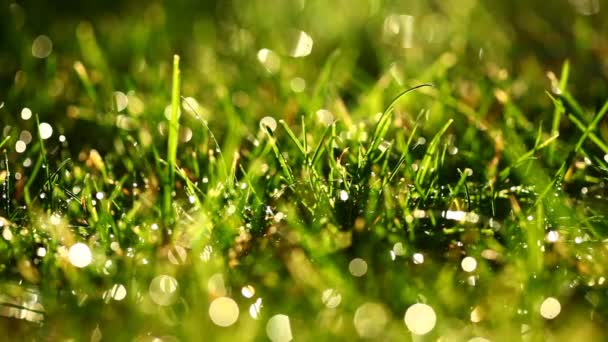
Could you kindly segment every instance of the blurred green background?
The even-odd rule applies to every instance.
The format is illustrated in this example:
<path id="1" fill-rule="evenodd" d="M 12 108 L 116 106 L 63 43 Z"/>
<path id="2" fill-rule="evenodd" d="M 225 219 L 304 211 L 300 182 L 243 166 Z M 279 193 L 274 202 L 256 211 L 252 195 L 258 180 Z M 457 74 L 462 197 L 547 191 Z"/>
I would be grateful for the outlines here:
<path id="1" fill-rule="evenodd" d="M 521 140 L 513 149 L 506 133 L 504 168 L 533 146 L 538 126 L 550 133 L 553 105 L 546 91 L 558 95 L 557 83 L 563 63 L 569 59 L 571 68 L 568 90 L 580 103 L 588 120 L 603 104 L 608 93 L 608 26 L 600 0 L 521 1 L 457 0 L 440 1 L 322 0 L 283 0 L 179 1 L 19 1 L 0 4 L 0 128 L 7 130 L 32 129 L 32 121 L 20 120 L 24 106 L 67 137 L 68 143 L 47 140 L 48 158 L 56 162 L 70 156 L 82 164 L 90 163 L 90 148 L 96 148 L 114 175 L 131 174 L 138 182 L 154 173 L 155 147 L 163 151 L 165 114 L 170 100 L 172 55 L 181 55 L 182 95 L 196 98 L 198 111 L 208 122 L 228 157 L 238 150 L 251 168 L 266 157 L 255 147 L 260 118 L 271 115 L 295 127 L 302 113 L 310 123 L 319 108 L 330 108 L 348 129 L 370 130 L 376 115 L 393 96 L 405 88 L 427 82 L 437 85 L 439 101 L 413 94 L 401 103 L 403 127 L 410 129 L 418 112 L 432 108 L 434 113 L 420 130 L 430 140 L 448 119 L 456 118 L 451 144 L 458 145 L 463 161 L 449 161 L 444 181 L 453 185 L 460 179 L 454 169 L 468 167 L 475 169 L 473 180 L 483 183 L 491 172 L 485 170 L 495 151 L 488 146 L 495 142 L 469 122 L 478 119 L 493 129 L 508 131 Z M 86 277 L 70 269 L 63 274 L 57 264 L 45 264 L 43 286 L 50 294 L 45 305 L 50 317 L 43 331 L 53 337 L 89 338 L 100 325 L 106 335 L 124 339 L 172 334 L 184 340 L 197 338 L 201 329 L 220 340 L 234 338 L 264 340 L 264 324 L 247 317 L 244 304 L 237 330 L 218 330 L 208 317 L 207 279 L 222 271 L 235 291 L 252 282 L 268 312 L 289 312 L 297 339 L 344 339 L 359 335 L 349 318 L 344 320 L 319 302 L 321 288 L 310 270 L 318 268 L 323 280 L 341 287 L 344 312 L 353 312 L 365 299 L 383 301 L 386 311 L 393 314 L 383 337 L 401 338 L 405 330 L 402 319 L 406 303 L 428 300 L 443 319 L 433 337 L 457 335 L 463 338 L 493 332 L 495 337 L 509 336 L 528 323 L 528 313 L 514 307 L 535 308 L 546 291 L 563 297 L 563 305 L 572 304 L 559 325 L 539 321 L 566 336 L 597 336 L 608 312 L 604 289 L 570 287 L 605 273 L 603 244 L 559 247 L 549 253 L 546 272 L 534 273 L 534 261 L 526 260 L 526 237 L 515 218 L 510 223 L 515 233 L 487 239 L 477 232 L 469 246 L 457 245 L 453 237 L 436 233 L 408 249 L 408 256 L 421 246 L 428 257 L 423 269 L 404 259 L 391 264 L 387 253 L 403 234 L 389 224 L 368 235 L 356 233 L 343 252 L 341 222 L 314 220 L 320 236 L 312 235 L 294 207 L 269 195 L 272 188 L 281 186 L 279 175 L 268 181 L 265 200 L 288 213 L 290 226 L 303 241 L 265 239 L 261 231 L 237 231 L 247 216 L 222 220 L 223 202 L 209 210 L 219 222 L 218 249 L 225 254 L 241 242 L 251 254 L 238 255 L 240 266 L 232 269 L 233 254 L 201 265 L 198 253 L 205 253 L 203 244 L 193 248 L 192 271 L 153 260 L 162 253 L 145 244 L 153 239 L 138 230 L 126 239 L 135 246 L 135 261 L 108 255 L 127 271 L 114 273 L 106 280 L 100 265 Z M 99 296 L 117 281 L 126 285 L 130 294 L 145 293 L 152 277 L 163 272 L 176 276 L 184 295 L 174 307 L 157 309 L 145 296 L 106 306 Z M 458 263 L 466 247 L 478 256 L 489 247 L 504 252 L 509 262 L 483 261 L 478 273 L 488 281 L 473 289 Z M 581 132 L 566 120 L 561 121 L 558 153 L 537 163 L 552 171 L 558 167 Z M 184 168 L 206 167 L 207 142 L 180 145 Z M 363 256 L 370 264 L 369 277 L 356 284 L 345 269 L 354 256 Z M 487 308 L 488 324 L 471 327 L 469 314 L 476 302 Z M 297 58 L 293 56 L 303 33 L 313 41 L 311 52 Z M 70 284 L 77 289 L 56 299 L 51 293 L 54 284 Z M 475 111 L 467 118 L 446 103 L 454 98 Z M 505 189 L 520 183 L 525 186 L 536 181 L 514 173 L 511 184 L 498 184 Z M 207 131 L 185 116 L 183 125 L 192 127 L 194 134 L 207 138 Z M 128 108 L 117 111 L 116 90 L 128 96 Z M 96 169 L 94 164 L 84 171 L 75 167 L 74 179 L 89 181 L 83 174 Z M 596 322 L 587 321 L 589 302 L 597 312 Z M 533 202 L 523 190 L 517 197 L 525 207 Z M 501 218 L 509 219 L 511 206 L 504 199 Z M 596 263 L 574 262 L 587 251 Z M 146 268 L 138 262 L 150 257 L 155 268 Z M 321 81 L 330 63 L 335 63 L 329 79 Z M 148 228 L 153 214 L 137 218 Z M 608 127 L 601 122 L 598 135 L 607 137 Z M 587 171 L 581 171 L 573 178 L 586 181 Z M 125 143 L 140 142 L 143 152 Z M 580 195 L 579 185 L 565 190 Z M 418 149 L 412 158 L 422 158 L 425 152 Z M 239 191 L 228 195 L 238 204 Z M 360 128 L 345 119 L 370 125 Z M 593 183 L 602 181 L 594 168 Z M 82 305 L 90 292 L 98 295 Z M 315 261 L 309 263 L 302 250 Z M 27 174 L 25 166 L 15 170 Z"/>

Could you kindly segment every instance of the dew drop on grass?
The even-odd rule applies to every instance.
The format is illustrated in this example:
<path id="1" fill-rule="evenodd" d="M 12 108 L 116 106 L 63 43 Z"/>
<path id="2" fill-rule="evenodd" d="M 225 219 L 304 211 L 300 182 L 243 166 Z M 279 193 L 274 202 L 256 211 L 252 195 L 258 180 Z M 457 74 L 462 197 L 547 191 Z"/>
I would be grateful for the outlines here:
<path id="1" fill-rule="evenodd" d="M 405 248 L 401 242 L 396 242 L 398 243 L 395 243 L 392 250 L 395 255 L 398 256 L 402 256 L 404 255 L 406 251 Z"/>
<path id="2" fill-rule="evenodd" d="M 547 234 L 546 239 L 548 242 L 553 243 L 557 242 L 559 238 L 559 233 L 556 231 L 549 231 Z"/>
<path id="3" fill-rule="evenodd" d="M 113 92 L 114 104 L 117 112 L 120 112 L 127 108 L 128 104 L 128 99 L 127 95 L 122 92 L 118 91 Z"/>
<path id="4" fill-rule="evenodd" d="M 47 251 L 46 250 L 44 247 L 39 247 L 37 250 L 37 256 L 41 257 L 41 258 L 45 256 L 46 256 Z"/>
<path id="5" fill-rule="evenodd" d="M 89 265 L 92 261 L 92 254 L 90 248 L 86 244 L 82 243 L 76 243 L 70 247 L 68 255 L 68 259 L 72 265 L 79 268 L 83 268 Z"/>
<path id="6" fill-rule="evenodd" d="M 267 72 L 273 74 L 277 72 L 280 68 L 281 61 L 278 55 L 273 51 L 265 48 L 258 51 L 257 56 L 258 61 L 263 65 Z"/>
<path id="7" fill-rule="evenodd" d="M 45 122 L 41 122 L 43 123 L 40 123 L 39 128 L 40 135 L 43 140 L 49 139 L 52 135 L 53 131 L 53 129 L 51 125 Z"/>
<path id="8" fill-rule="evenodd" d="M 305 57 L 309 55 L 312 51 L 313 45 L 314 43 L 312 37 L 304 31 L 299 31 L 297 34 L 297 39 L 293 48 L 290 53 L 290 56 L 297 58 Z"/>
<path id="9" fill-rule="evenodd" d="M 226 297 L 218 297 L 212 301 L 209 307 L 209 315 L 214 324 L 221 327 L 227 327 L 235 323 L 238 319 L 239 313 L 239 309 L 237 304 L 232 298 Z"/>
<path id="10" fill-rule="evenodd" d="M 461 265 L 462 269 L 466 272 L 473 272 L 477 267 L 477 262 L 474 257 L 468 256 L 462 260 Z"/>
<path id="11" fill-rule="evenodd" d="M 18 140 L 15 144 L 15 150 L 17 153 L 21 153 L 25 152 L 26 148 L 27 147 L 25 142 L 21 140 Z"/>
<path id="12" fill-rule="evenodd" d="M 242 286 L 241 293 L 245 298 L 252 298 L 255 294 L 255 288 L 251 285 L 247 285 L 243 287 Z"/>
<path id="13" fill-rule="evenodd" d="M 413 263 L 419 265 L 424 263 L 424 255 L 421 253 L 414 253 L 412 257 Z"/>
<path id="14" fill-rule="evenodd" d="M 332 113 L 329 110 L 325 109 L 319 109 L 316 113 L 317 118 L 321 124 L 328 126 L 331 125 L 334 121 L 334 117 Z"/>
<path id="15" fill-rule="evenodd" d="M 306 84 L 305 80 L 299 77 L 294 77 L 290 82 L 290 87 L 293 92 L 298 93 L 303 92 L 306 88 Z"/>
<path id="16" fill-rule="evenodd" d="M 121 284 L 114 284 L 108 293 L 111 298 L 117 301 L 120 301 L 126 298 L 127 292 L 126 288 Z"/>
<path id="17" fill-rule="evenodd" d="M 387 312 L 383 306 L 379 303 L 367 302 L 357 308 L 355 313 L 353 322 L 356 330 L 359 336 L 365 338 L 374 338 L 382 333 L 389 319 Z"/>
<path id="18" fill-rule="evenodd" d="M 185 263 L 187 259 L 187 252 L 185 248 L 179 245 L 176 245 L 168 251 L 168 259 L 172 264 L 177 265 L 181 265 Z"/>
<path id="19" fill-rule="evenodd" d="M 269 339 L 273 342 L 288 342 L 293 339 L 289 317 L 287 315 L 279 314 L 274 316 L 269 319 L 266 325 L 266 333 Z"/>
<path id="20" fill-rule="evenodd" d="M 322 294 L 322 301 L 324 305 L 328 308 L 333 309 L 337 307 L 341 302 L 342 298 L 340 294 L 334 289 L 326 289 Z"/>
<path id="21" fill-rule="evenodd" d="M 25 130 L 23 130 L 20 134 L 19 139 L 23 141 L 26 145 L 27 144 L 31 143 L 32 139 L 33 138 L 31 133 L 29 131 Z"/>
<path id="22" fill-rule="evenodd" d="M 26 107 L 22 109 L 21 114 L 21 119 L 24 120 L 29 120 L 32 116 L 32 111 L 28 108 Z"/>
<path id="23" fill-rule="evenodd" d="M 250 305 L 249 309 L 249 313 L 252 318 L 257 320 L 259 318 L 263 304 L 262 306 L 262 298 L 257 298 L 257 299 L 254 303 Z"/>
<path id="24" fill-rule="evenodd" d="M 349 264 L 349 270 L 352 275 L 356 277 L 361 277 L 367 273 L 368 267 L 366 261 L 360 258 L 354 258 Z"/>
<path id="25" fill-rule="evenodd" d="M 226 291 L 224 279 L 222 274 L 220 273 L 216 273 L 210 277 L 207 283 L 207 285 L 208 291 L 210 295 L 219 297 L 224 296 L 226 295 Z"/>
<path id="26" fill-rule="evenodd" d="M 277 126 L 277 122 L 276 121 L 273 117 L 268 116 L 261 118 L 259 125 L 261 130 L 265 132 L 268 128 L 272 133 L 276 130 Z"/>
<path id="27" fill-rule="evenodd" d="M 34 39 L 32 46 L 32 55 L 37 58 L 43 59 L 47 57 L 51 54 L 53 47 L 52 41 L 48 36 L 44 35 L 40 35 Z"/>
<path id="28" fill-rule="evenodd" d="M 555 318 L 560 314 L 561 310 L 561 305 L 559 301 L 555 298 L 551 297 L 549 297 L 545 299 L 541 305 L 540 310 L 541 316 L 545 318 L 550 320 Z"/>
<path id="29" fill-rule="evenodd" d="M 340 200 L 345 201 L 347 201 L 349 199 L 349 195 L 348 194 L 345 190 L 341 190 L 339 193 Z"/>
<path id="30" fill-rule="evenodd" d="M 179 291 L 179 286 L 177 280 L 171 276 L 167 275 L 159 275 L 152 280 L 149 287 L 149 295 L 151 300 L 155 303 L 162 306 L 168 306 L 172 304 L 177 300 Z"/>
<path id="31" fill-rule="evenodd" d="M 433 330 L 436 324 L 437 317 L 432 307 L 428 305 L 420 303 L 418 303 L 409 307 L 406 312 L 404 318 L 404 322 L 407 327 L 413 334 L 418 335 L 424 335 L 428 333 Z"/>

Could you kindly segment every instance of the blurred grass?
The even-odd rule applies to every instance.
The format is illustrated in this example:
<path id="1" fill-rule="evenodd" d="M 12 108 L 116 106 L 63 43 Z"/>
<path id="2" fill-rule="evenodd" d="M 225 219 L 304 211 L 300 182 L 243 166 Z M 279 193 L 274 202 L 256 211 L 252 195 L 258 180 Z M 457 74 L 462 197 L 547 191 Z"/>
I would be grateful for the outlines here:
<path id="1" fill-rule="evenodd" d="M 477 335 L 492 340 L 602 339 L 608 313 L 606 298 L 606 158 L 607 30 L 600 4 L 594 0 L 503 2 L 474 0 L 405 2 L 372 0 L 331 1 L 252 1 L 158 2 L 128 1 L 113 5 L 101 1 L 23 2 L 3 4 L 0 37 L 1 210 L 0 269 L 0 336 L 6 339 L 145 340 L 265 340 L 268 320 L 278 313 L 288 315 L 294 340 L 352 340 L 370 335 L 377 340 L 429 339 L 468 340 Z M 438 323 L 426 337 L 412 336 L 403 321 L 405 310 L 417 301 L 432 306 Z M 222 296 L 232 297 L 240 309 L 239 321 L 226 329 L 211 322 L 210 303 Z M 70 260 L 70 247 L 80 240 L 92 251 L 92 263 L 81 270 Z M 541 303 L 550 296 L 559 299 L 562 311 L 553 321 L 541 317 Z M 302 31 L 314 40 L 310 56 L 293 58 Z M 37 36 L 50 37 L 53 50 L 44 59 L 33 56 Z M 366 274 L 356 278 L 348 267 L 355 257 L 366 261 Z M 478 267 L 470 274 L 459 264 L 465 256 L 474 256 Z M 341 297 L 336 309 L 322 298 L 329 288 Z M 384 109 L 403 90 L 426 83 L 435 85 L 406 94 Z M 52 137 L 44 140 L 36 121 L 52 125 Z M 365 303 L 381 303 L 374 317 L 365 317 Z M 174 77 L 173 54 L 180 55 L 181 80 Z M 249 284 L 256 290 L 251 298 L 240 293 Z M 44 320 L 29 312 L 43 306 Z M 22 119 L 23 107 L 32 110 L 32 119 Z M 17 151 L 17 141 L 27 142 L 25 151 Z M 38 55 L 49 47 L 37 46 Z"/>

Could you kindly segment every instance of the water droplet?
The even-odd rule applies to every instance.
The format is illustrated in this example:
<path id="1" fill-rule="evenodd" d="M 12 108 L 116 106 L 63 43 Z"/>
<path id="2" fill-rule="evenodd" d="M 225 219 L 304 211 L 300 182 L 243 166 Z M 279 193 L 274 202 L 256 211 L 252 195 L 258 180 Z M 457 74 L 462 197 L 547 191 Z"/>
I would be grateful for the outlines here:
<path id="1" fill-rule="evenodd" d="M 29 108 L 25 107 L 26 108 L 23 108 L 21 112 L 21 116 L 22 120 L 29 120 L 32 116 L 32 112 Z M 607 154 L 606 156 L 608 156 Z"/>
<path id="2" fill-rule="evenodd" d="M 332 113 L 329 110 L 325 109 L 319 109 L 316 113 L 317 118 L 321 124 L 328 126 L 331 125 L 334 121 L 334 117 Z"/>
<path id="3" fill-rule="evenodd" d="M 252 298 L 255 294 L 255 288 L 251 285 L 247 285 L 243 287 L 242 286 L 241 293 L 245 298 Z"/>
<path id="4" fill-rule="evenodd" d="M 394 42 L 402 48 L 411 48 L 413 44 L 414 17 L 409 15 L 401 15 L 393 14 L 386 17 L 383 27 L 383 35 L 386 42 Z"/>
<path id="5" fill-rule="evenodd" d="M 474 257 L 468 256 L 461 261 L 461 265 L 462 269 L 466 272 L 472 272 L 476 269 L 477 265 L 477 262 Z"/>
<path id="6" fill-rule="evenodd" d="M 117 301 L 120 301 L 126 298 L 127 292 L 126 288 L 121 284 L 114 284 L 108 293 L 111 298 Z"/>
<path id="7" fill-rule="evenodd" d="M 374 338 L 381 334 L 388 322 L 389 318 L 386 309 L 380 304 L 371 302 L 367 302 L 357 308 L 354 317 L 354 321 L 355 328 L 360 337 L 367 338 Z"/>
<path id="8" fill-rule="evenodd" d="M 48 36 L 44 35 L 39 35 L 41 36 L 36 37 L 32 45 L 32 54 L 34 57 L 42 59 L 47 57 L 51 54 L 53 47 L 52 41 Z"/>
<path id="9" fill-rule="evenodd" d="M 187 259 L 187 252 L 185 248 L 179 245 L 175 245 L 174 247 L 170 249 L 167 256 L 169 261 L 173 264 L 176 265 L 181 265 L 185 263 Z"/>
<path id="10" fill-rule="evenodd" d="M 549 242 L 554 243 L 558 241 L 559 237 L 559 233 L 556 231 L 550 231 L 547 233 L 546 240 Z"/>
<path id="11" fill-rule="evenodd" d="M 178 283 L 176 279 L 171 276 L 167 275 L 161 275 L 154 278 L 151 282 L 149 288 L 149 295 L 152 301 L 157 304 L 163 306 L 167 306 L 173 304 L 177 298 L 179 289 Z"/>
<path id="12" fill-rule="evenodd" d="M 279 56 L 271 50 L 267 49 L 262 49 L 258 51 L 257 56 L 258 61 L 262 64 L 267 71 L 272 74 L 277 72 L 280 68 L 280 64 L 281 64 Z"/>
<path id="13" fill-rule="evenodd" d="M 251 304 L 249 308 L 249 313 L 252 318 L 257 320 L 259 318 L 263 304 L 262 306 L 262 298 L 258 298 L 255 302 L 256 303 Z"/>
<path id="14" fill-rule="evenodd" d="M 309 56 L 311 52 L 313 47 L 313 41 L 312 37 L 303 31 L 299 31 L 297 40 L 294 47 L 290 53 L 291 56 L 297 58 Z"/>
<path id="15" fill-rule="evenodd" d="M 68 256 L 70 263 L 76 267 L 83 268 L 89 265 L 92 261 L 92 254 L 90 248 L 86 244 L 82 243 L 76 243 L 70 247 Z"/>
<path id="16" fill-rule="evenodd" d="M 360 258 L 354 258 L 349 264 L 349 270 L 352 275 L 356 277 L 360 277 L 366 274 L 368 267 L 366 261 Z"/>
<path id="17" fill-rule="evenodd" d="M 116 90 L 113 94 L 115 107 L 117 112 L 120 112 L 127 108 L 128 104 L 128 99 L 127 95 L 122 92 Z"/>
<path id="18" fill-rule="evenodd" d="M 575 9 L 579 14 L 587 16 L 593 15 L 599 13 L 600 9 L 600 4 L 599 0 L 569 0 L 570 3 Z"/>
<path id="19" fill-rule="evenodd" d="M 424 255 L 421 253 L 414 253 L 412 257 L 413 263 L 419 265 L 424 263 Z"/>
<path id="20" fill-rule="evenodd" d="M 404 318 L 405 323 L 408 329 L 413 333 L 417 335 L 424 335 L 428 333 L 433 330 L 436 324 L 437 317 L 432 307 L 428 305 L 420 303 L 418 303 L 409 307 L 406 312 Z"/>
<path id="21" fill-rule="evenodd" d="M 396 256 L 401 256 L 405 255 L 406 251 L 405 246 L 404 248 L 403 243 L 399 242 L 398 242 L 396 243 L 395 243 L 392 250 Z"/>
<path id="22" fill-rule="evenodd" d="M 226 297 L 219 297 L 212 301 L 209 307 L 209 313 L 210 317 L 214 324 L 223 327 L 227 327 L 235 323 L 238 319 L 239 313 L 239 309 L 237 304 L 232 298 Z"/>
<path id="23" fill-rule="evenodd" d="M 342 201 L 347 201 L 349 199 L 349 195 L 348 194 L 345 190 L 341 190 L 339 193 L 339 196 Z"/>
<path id="24" fill-rule="evenodd" d="M 266 129 L 268 129 L 272 132 L 276 131 L 277 126 L 277 122 L 276 121 L 273 117 L 267 116 L 261 119 L 259 124 L 262 131 L 266 132 Z"/>
<path id="25" fill-rule="evenodd" d="M 43 123 L 40 123 L 39 128 L 40 135 L 43 140 L 45 140 L 51 137 L 53 132 L 53 129 L 51 125 L 45 122 L 41 122 Z"/>
<path id="26" fill-rule="evenodd" d="M 266 326 L 266 332 L 269 339 L 273 342 L 290 342 L 293 338 L 289 318 L 287 315 L 279 314 L 270 318 Z"/>
<path id="27" fill-rule="evenodd" d="M 332 309 L 337 307 L 341 302 L 342 297 L 341 296 L 336 290 L 332 289 L 328 289 L 322 292 L 322 301 L 325 306 Z"/>
<path id="28" fill-rule="evenodd" d="M 550 320 L 555 318 L 560 314 L 561 310 L 561 305 L 559 301 L 555 298 L 551 297 L 549 297 L 545 299 L 541 305 L 540 310 L 541 316 L 545 318 Z"/>
<path id="29" fill-rule="evenodd" d="M 297 93 L 303 92 L 306 88 L 306 81 L 303 79 L 299 77 L 294 77 L 290 82 L 290 86 L 291 90 Z"/>
<path id="30" fill-rule="evenodd" d="M 18 140 L 15 145 L 15 151 L 18 153 L 22 153 L 26 150 L 26 146 L 27 147 L 25 142 L 21 140 Z"/>

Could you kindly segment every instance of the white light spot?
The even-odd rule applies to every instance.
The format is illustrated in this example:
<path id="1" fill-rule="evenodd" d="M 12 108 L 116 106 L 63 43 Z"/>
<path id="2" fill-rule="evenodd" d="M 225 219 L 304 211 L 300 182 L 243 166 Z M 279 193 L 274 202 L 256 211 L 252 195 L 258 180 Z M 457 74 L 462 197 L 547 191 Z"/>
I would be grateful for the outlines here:
<path id="1" fill-rule="evenodd" d="M 21 118 L 24 120 L 29 120 L 32 116 L 32 111 L 28 108 L 26 107 L 22 109 L 21 114 Z"/>
<path id="2" fill-rule="evenodd" d="M 45 140 L 51 137 L 53 132 L 53 129 L 51 125 L 45 122 L 41 122 L 43 123 L 40 123 L 39 128 L 40 135 L 43 140 Z"/>
<path id="3" fill-rule="evenodd" d="M 239 309 L 237 303 L 232 299 L 228 297 L 219 297 L 214 300 L 210 305 L 209 309 L 209 313 L 210 317 L 214 324 L 223 327 L 227 327 L 233 324 L 237 321 L 239 314 Z"/>
<path id="4" fill-rule="evenodd" d="M 174 247 L 170 249 L 167 256 L 169 261 L 173 264 L 176 265 L 180 265 L 185 264 L 185 263 L 187 259 L 187 252 L 185 248 L 180 245 L 175 245 Z"/>
<path id="5" fill-rule="evenodd" d="M 476 306 L 472 311 L 470 315 L 470 318 L 471 322 L 476 323 L 480 322 L 482 319 L 482 312 L 479 306 Z"/>
<path id="6" fill-rule="evenodd" d="M 349 195 L 348 194 L 345 190 L 341 190 L 339 193 L 339 196 L 342 201 L 347 201 L 349 199 Z"/>
<path id="7" fill-rule="evenodd" d="M 559 237 L 559 233 L 556 231 L 550 231 L 547 233 L 546 240 L 549 242 L 554 243 L 558 241 Z"/>
<path id="8" fill-rule="evenodd" d="M 328 289 L 322 292 L 322 301 L 325 306 L 331 309 L 333 309 L 337 307 L 341 302 L 342 297 L 340 293 L 333 289 Z"/>
<path id="9" fill-rule="evenodd" d="M 122 92 L 118 91 L 117 91 L 113 93 L 114 101 L 114 103 L 116 107 L 116 112 L 120 112 L 127 108 L 128 104 L 128 99 L 127 95 Z"/>
<path id="10" fill-rule="evenodd" d="M 21 140 L 18 140 L 15 145 L 15 151 L 18 153 L 22 153 L 26 150 L 26 146 L 27 147 L 25 142 Z"/>
<path id="11" fill-rule="evenodd" d="M 252 298 L 255 294 L 255 288 L 251 285 L 247 285 L 243 287 L 242 286 L 241 293 L 245 298 Z"/>
<path id="12" fill-rule="evenodd" d="M 381 334 L 389 320 L 387 312 L 381 304 L 371 302 L 367 302 L 357 308 L 354 317 L 354 325 L 356 330 L 360 337 L 367 338 L 374 338 Z"/>
<path id="13" fill-rule="evenodd" d="M 414 264 L 423 264 L 424 262 L 424 255 L 421 253 L 414 253 L 412 257 Z"/>
<path id="14" fill-rule="evenodd" d="M 105 196 L 103 192 L 97 192 L 95 196 L 97 199 L 98 200 L 102 200 L 104 197 Z"/>
<path id="15" fill-rule="evenodd" d="M 476 259 L 470 256 L 466 256 L 461 262 L 461 265 L 462 269 L 466 272 L 472 272 L 476 269 L 477 265 L 477 263 Z"/>
<path id="16" fill-rule="evenodd" d="M 44 257 L 45 256 L 47 252 L 45 248 L 43 247 L 39 247 L 37 250 L 37 256 L 42 257 Z"/>
<path id="17" fill-rule="evenodd" d="M 360 277 L 366 274 L 368 267 L 366 261 L 360 258 L 354 258 L 349 264 L 349 270 L 352 275 L 356 277 Z"/>
<path id="18" fill-rule="evenodd" d="M 268 129 L 272 132 L 274 132 L 275 131 L 277 127 L 277 123 L 275 119 L 269 116 L 267 116 L 261 119 L 259 124 L 262 131 L 266 132 L 267 128 Z"/>
<path id="19" fill-rule="evenodd" d="M 126 298 L 127 292 L 126 288 L 121 284 L 114 284 L 112 288 L 109 290 L 109 294 L 111 298 L 117 301 L 120 301 Z"/>
<path id="20" fill-rule="evenodd" d="M 293 339 L 289 317 L 283 314 L 279 314 L 270 318 L 266 326 L 266 332 L 269 339 L 273 342 L 288 342 Z"/>
<path id="21" fill-rule="evenodd" d="M 540 310 L 541 316 L 545 318 L 550 320 L 555 318 L 560 314 L 561 310 L 561 305 L 559 301 L 555 298 L 551 297 L 549 297 L 545 299 L 541 305 Z"/>
<path id="22" fill-rule="evenodd" d="M 329 110 L 325 109 L 319 109 L 316 113 L 317 118 L 321 124 L 328 126 L 331 125 L 334 121 L 334 117 L 332 113 Z"/>
<path id="23" fill-rule="evenodd" d="M 258 61 L 262 64 L 267 71 L 272 74 L 277 72 L 280 68 L 280 64 L 281 64 L 279 56 L 271 50 L 267 49 L 262 49 L 258 51 L 257 56 Z"/>
<path id="24" fill-rule="evenodd" d="M 432 307 L 428 305 L 420 303 L 418 303 L 409 307 L 406 312 L 404 318 L 405 323 L 408 329 L 413 333 L 417 335 L 424 335 L 428 333 L 433 330 L 436 324 L 437 317 Z"/>
<path id="25" fill-rule="evenodd" d="M 249 308 L 249 313 L 252 318 L 257 320 L 259 318 L 263 304 L 262 306 L 262 298 L 258 298 L 255 303 L 251 304 Z"/>
<path id="26" fill-rule="evenodd" d="M 83 268 L 89 265 L 92 261 L 92 254 L 90 248 L 86 244 L 82 243 L 76 243 L 70 247 L 68 256 L 70 263 L 76 267 Z"/>
<path id="27" fill-rule="evenodd" d="M 220 273 L 216 273 L 209 278 L 207 285 L 208 291 L 211 295 L 220 297 L 226 295 L 226 291 L 224 279 L 222 274 Z"/>
<path id="28" fill-rule="evenodd" d="M 303 92 L 306 88 L 306 84 L 305 80 L 299 77 L 298 77 L 291 79 L 290 84 L 291 90 L 297 93 Z"/>
<path id="29" fill-rule="evenodd" d="M 178 297 L 178 292 L 179 288 L 177 280 L 171 276 L 167 275 L 161 275 L 154 278 L 151 282 L 149 288 L 149 295 L 152 301 L 157 304 L 162 306 L 166 306 L 170 305 L 175 302 Z"/>
<path id="30" fill-rule="evenodd" d="M 37 58 L 41 58 L 42 59 L 48 57 L 52 51 L 53 47 L 52 41 L 48 36 L 44 35 L 40 35 L 33 41 L 32 48 L 32 55 Z"/>
<path id="31" fill-rule="evenodd" d="M 12 232 L 11 231 L 8 227 L 4 227 L 2 234 L 2 236 L 5 240 L 10 241 L 12 240 L 13 236 Z"/>
<path id="32" fill-rule="evenodd" d="M 298 37 L 295 47 L 290 54 L 293 57 L 297 58 L 309 56 L 311 52 L 313 47 L 313 40 L 310 35 L 303 31 L 300 31 Z"/>
<path id="33" fill-rule="evenodd" d="M 385 20 L 383 30 L 385 41 L 394 41 L 402 48 L 411 48 L 413 45 L 414 17 L 409 15 L 393 15 L 388 16 Z"/>
<path id="34" fill-rule="evenodd" d="M 401 242 L 396 242 L 398 243 L 395 243 L 392 250 L 396 256 L 402 256 L 406 253 L 406 249 L 405 248 Z"/>

